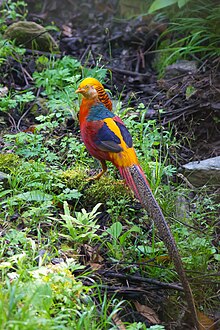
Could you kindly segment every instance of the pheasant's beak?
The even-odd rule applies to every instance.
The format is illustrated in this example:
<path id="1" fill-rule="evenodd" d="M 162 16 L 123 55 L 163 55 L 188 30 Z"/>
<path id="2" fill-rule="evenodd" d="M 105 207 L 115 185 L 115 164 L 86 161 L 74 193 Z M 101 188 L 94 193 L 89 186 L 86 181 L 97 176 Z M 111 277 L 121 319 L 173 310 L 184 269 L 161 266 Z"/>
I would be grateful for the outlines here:
<path id="1" fill-rule="evenodd" d="M 81 94 L 85 92 L 85 89 L 84 88 L 80 88 L 80 87 L 74 92 L 77 93 L 81 93 Z"/>

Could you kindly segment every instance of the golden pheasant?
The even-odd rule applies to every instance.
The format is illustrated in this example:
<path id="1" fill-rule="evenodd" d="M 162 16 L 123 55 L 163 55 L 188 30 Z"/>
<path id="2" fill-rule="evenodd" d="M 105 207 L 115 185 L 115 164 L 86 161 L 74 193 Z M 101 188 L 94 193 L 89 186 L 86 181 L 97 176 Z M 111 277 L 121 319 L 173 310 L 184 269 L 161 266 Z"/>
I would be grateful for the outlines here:
<path id="1" fill-rule="evenodd" d="M 159 233 L 168 250 L 169 254 L 173 261 L 177 272 L 181 280 L 194 325 L 199 329 L 199 324 L 194 301 L 190 286 L 185 273 L 181 259 L 174 238 L 159 206 L 153 195 L 148 182 L 142 169 L 138 161 L 133 145 L 131 136 L 121 119 L 112 112 L 112 104 L 101 83 L 97 80 L 93 78 L 86 78 L 80 84 L 75 93 L 81 93 L 83 96 L 79 114 L 80 129 L 82 138 L 90 154 L 101 162 L 102 170 L 94 179 L 98 179 L 106 172 L 107 168 L 106 161 L 112 162 L 118 169 L 121 175 L 125 180 L 127 185 L 132 189 L 137 199 L 141 202 L 142 206 L 146 209 L 156 225 Z"/>

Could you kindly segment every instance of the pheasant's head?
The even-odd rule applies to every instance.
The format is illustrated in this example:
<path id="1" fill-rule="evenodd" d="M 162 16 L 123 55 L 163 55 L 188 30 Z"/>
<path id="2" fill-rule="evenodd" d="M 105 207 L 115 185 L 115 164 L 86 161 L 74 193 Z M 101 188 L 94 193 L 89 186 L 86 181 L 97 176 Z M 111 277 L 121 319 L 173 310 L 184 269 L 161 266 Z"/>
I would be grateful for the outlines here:
<path id="1" fill-rule="evenodd" d="M 80 84 L 78 88 L 75 92 L 75 93 L 79 93 L 83 95 L 84 98 L 89 99 L 93 99 L 97 98 L 98 100 L 98 94 L 94 86 L 90 85 L 91 84 L 87 84 L 84 86 L 80 86 L 83 84 Z"/>
<path id="2" fill-rule="evenodd" d="M 96 79 L 91 77 L 87 77 L 89 78 L 85 78 L 80 84 L 79 87 L 76 91 L 76 93 L 80 93 L 86 98 L 92 98 L 97 97 L 94 91 L 93 90 L 93 94 L 91 88 L 88 95 L 88 87 L 91 86 L 97 91 L 99 101 L 103 103 L 111 112 L 112 108 L 112 103 L 108 95 L 105 91 L 104 86 Z"/>

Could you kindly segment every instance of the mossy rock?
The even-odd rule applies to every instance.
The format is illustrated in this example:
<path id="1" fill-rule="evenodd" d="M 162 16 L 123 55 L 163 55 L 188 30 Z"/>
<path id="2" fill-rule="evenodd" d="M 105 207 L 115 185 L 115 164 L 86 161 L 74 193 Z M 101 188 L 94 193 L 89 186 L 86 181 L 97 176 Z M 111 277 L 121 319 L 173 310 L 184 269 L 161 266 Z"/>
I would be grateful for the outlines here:
<path id="1" fill-rule="evenodd" d="M 20 21 L 13 24 L 9 26 L 5 32 L 4 37 L 11 40 L 15 40 L 15 44 L 18 46 L 22 45 L 26 48 L 43 51 L 49 52 L 53 51 L 58 52 L 58 46 L 56 42 L 53 38 L 47 31 L 44 27 L 34 22 L 28 21 Z"/>
<path id="2" fill-rule="evenodd" d="M 0 171 L 2 171 L 6 173 L 6 174 L 10 173 L 16 169 L 20 163 L 20 160 L 18 156 L 14 154 L 0 154 Z"/>
<path id="3" fill-rule="evenodd" d="M 68 170 L 62 173 L 60 177 L 63 179 L 67 186 L 72 189 L 76 189 L 82 193 L 82 197 L 83 204 L 87 203 L 87 205 L 92 207 L 96 205 L 97 203 L 101 203 L 105 204 L 109 201 L 116 201 L 120 199 L 127 199 L 131 196 L 130 191 L 125 185 L 123 181 L 114 179 L 109 176 L 104 176 L 98 180 L 91 181 L 87 181 L 88 177 L 85 167 L 80 169 L 72 170 Z"/>

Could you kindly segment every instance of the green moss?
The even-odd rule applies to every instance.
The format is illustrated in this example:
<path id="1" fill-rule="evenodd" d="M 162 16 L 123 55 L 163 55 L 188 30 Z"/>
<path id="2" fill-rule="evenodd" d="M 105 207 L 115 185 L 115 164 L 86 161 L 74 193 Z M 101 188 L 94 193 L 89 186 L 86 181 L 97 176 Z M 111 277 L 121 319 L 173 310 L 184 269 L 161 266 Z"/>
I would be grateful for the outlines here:
<path id="1" fill-rule="evenodd" d="M 18 156 L 14 154 L 0 154 L 0 171 L 2 171 L 6 173 L 10 173 L 15 170 L 20 163 L 20 160 Z"/>
<path id="2" fill-rule="evenodd" d="M 88 205 L 92 207 L 98 203 L 102 203 L 105 204 L 110 201 L 116 202 L 120 199 L 126 199 L 130 196 L 130 191 L 125 185 L 122 181 L 113 179 L 109 176 L 104 176 L 99 179 L 100 180 L 88 181 L 88 177 L 85 168 L 79 168 L 75 170 L 69 170 L 62 172 L 61 177 L 64 181 L 67 186 L 72 189 L 76 189 L 82 193 L 82 200 L 83 204 Z"/>
<path id="3" fill-rule="evenodd" d="M 15 40 L 15 44 L 18 46 L 22 45 L 27 48 L 39 50 L 44 51 L 58 51 L 58 46 L 56 42 L 53 38 L 47 31 L 44 27 L 34 22 L 28 21 L 21 21 L 13 23 L 9 26 L 5 32 L 5 38 L 12 40 Z"/>
<path id="4" fill-rule="evenodd" d="M 94 181 L 90 182 L 90 186 L 84 191 L 84 198 L 89 201 L 91 201 L 95 204 L 99 203 L 100 202 L 105 204 L 110 201 L 112 201 L 116 202 L 120 199 L 125 199 L 129 197 L 130 192 L 123 182 L 121 181 L 117 181 L 107 176 L 108 177 L 103 177 L 99 180 Z"/>
<path id="5" fill-rule="evenodd" d="M 83 189 L 83 187 L 85 184 L 86 177 L 86 172 L 84 168 L 77 168 L 73 170 L 68 170 L 61 173 L 60 176 L 61 180 L 63 180 L 66 185 L 70 188 L 79 190 L 79 191 Z"/>

